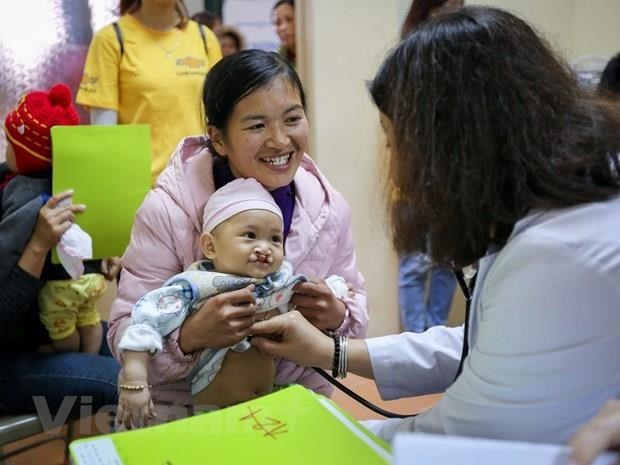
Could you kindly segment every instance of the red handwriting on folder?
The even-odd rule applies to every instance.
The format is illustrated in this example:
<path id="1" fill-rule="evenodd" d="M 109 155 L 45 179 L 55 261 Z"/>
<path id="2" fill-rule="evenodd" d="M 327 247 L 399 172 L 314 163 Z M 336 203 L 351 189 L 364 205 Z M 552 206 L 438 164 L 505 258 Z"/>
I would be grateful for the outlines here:
<path id="1" fill-rule="evenodd" d="M 239 419 L 239 421 L 244 421 L 249 420 L 253 422 L 253 429 L 264 432 L 263 436 L 267 436 L 277 440 L 277 435 L 289 432 L 286 428 L 287 424 L 283 421 L 262 415 L 258 415 L 263 409 L 253 410 L 251 406 L 248 406 L 249 414 Z"/>

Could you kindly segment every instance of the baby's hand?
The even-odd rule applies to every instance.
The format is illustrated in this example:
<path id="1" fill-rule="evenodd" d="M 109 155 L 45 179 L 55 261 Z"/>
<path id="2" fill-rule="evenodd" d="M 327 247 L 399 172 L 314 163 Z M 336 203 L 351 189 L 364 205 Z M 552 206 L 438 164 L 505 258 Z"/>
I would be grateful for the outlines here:
<path id="1" fill-rule="evenodd" d="M 352 283 L 348 282 L 346 283 L 348 290 L 348 295 L 350 298 L 354 298 L 356 294 L 355 286 Z"/>
<path id="2" fill-rule="evenodd" d="M 101 271 L 104 276 L 108 281 L 112 281 L 117 277 L 121 270 L 121 261 L 119 257 L 110 257 L 102 260 L 101 265 Z"/>
<path id="3" fill-rule="evenodd" d="M 138 428 L 148 426 L 148 423 L 156 416 L 153 402 L 148 387 L 145 387 L 143 390 L 136 391 L 120 389 L 118 406 L 116 418 L 116 422 L 124 425 L 126 429 Z"/>

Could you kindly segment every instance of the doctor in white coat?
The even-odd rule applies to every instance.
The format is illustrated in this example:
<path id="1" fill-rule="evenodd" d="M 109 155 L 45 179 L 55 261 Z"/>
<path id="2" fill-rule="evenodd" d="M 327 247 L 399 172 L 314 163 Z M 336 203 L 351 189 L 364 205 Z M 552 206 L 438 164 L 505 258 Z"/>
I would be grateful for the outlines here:
<path id="1" fill-rule="evenodd" d="M 347 370 L 375 380 L 384 399 L 446 392 L 433 408 L 415 417 L 367 423 L 378 434 L 389 441 L 399 430 L 565 444 L 574 432 L 610 399 L 620 396 L 620 206 L 617 156 L 620 151 L 620 121 L 606 103 L 580 89 L 568 67 L 524 21 L 500 9 L 468 7 L 436 17 L 420 26 L 388 55 L 369 87 L 390 147 L 388 195 L 393 240 L 398 253 L 410 253 L 423 243 L 435 261 L 462 266 L 478 262 L 477 279 L 466 334 L 469 350 L 458 377 L 465 328 L 434 327 L 421 334 L 410 333 L 353 341 L 322 334 L 295 312 L 254 324 L 252 343 L 270 355 L 285 357 L 299 364 L 330 369 L 341 377 Z M 376 309 L 375 318 L 388 309 Z"/>

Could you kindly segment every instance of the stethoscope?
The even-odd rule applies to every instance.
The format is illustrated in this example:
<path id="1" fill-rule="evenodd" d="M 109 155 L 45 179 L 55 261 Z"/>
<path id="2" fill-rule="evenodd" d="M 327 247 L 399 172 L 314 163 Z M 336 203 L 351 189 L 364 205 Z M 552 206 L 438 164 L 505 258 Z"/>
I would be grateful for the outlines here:
<path id="1" fill-rule="evenodd" d="M 464 361 L 469 351 L 468 342 L 469 324 L 472 298 L 476 275 L 471 278 L 468 286 L 464 274 L 461 269 L 452 266 L 452 271 L 456 279 L 460 289 L 465 299 L 465 314 L 463 344 L 459 365 L 454 380 L 456 380 L 462 372 Z M 313 367 L 316 372 L 340 390 L 367 408 L 379 414 L 388 418 L 409 418 L 417 416 L 417 414 L 401 414 L 388 411 L 377 406 L 350 389 L 334 378 L 322 369 Z"/>

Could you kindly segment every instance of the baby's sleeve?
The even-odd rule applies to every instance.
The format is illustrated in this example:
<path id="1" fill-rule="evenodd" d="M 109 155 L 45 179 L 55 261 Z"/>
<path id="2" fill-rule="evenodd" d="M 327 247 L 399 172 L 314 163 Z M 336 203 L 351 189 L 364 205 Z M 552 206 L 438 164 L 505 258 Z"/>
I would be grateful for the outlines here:
<path id="1" fill-rule="evenodd" d="M 119 351 L 129 350 L 154 353 L 163 351 L 163 338 L 181 325 L 189 313 L 196 299 L 196 294 L 192 285 L 186 281 L 178 281 L 173 284 L 156 289 L 145 294 L 133 307 L 131 318 L 132 322 L 125 331 L 118 346 Z"/>

